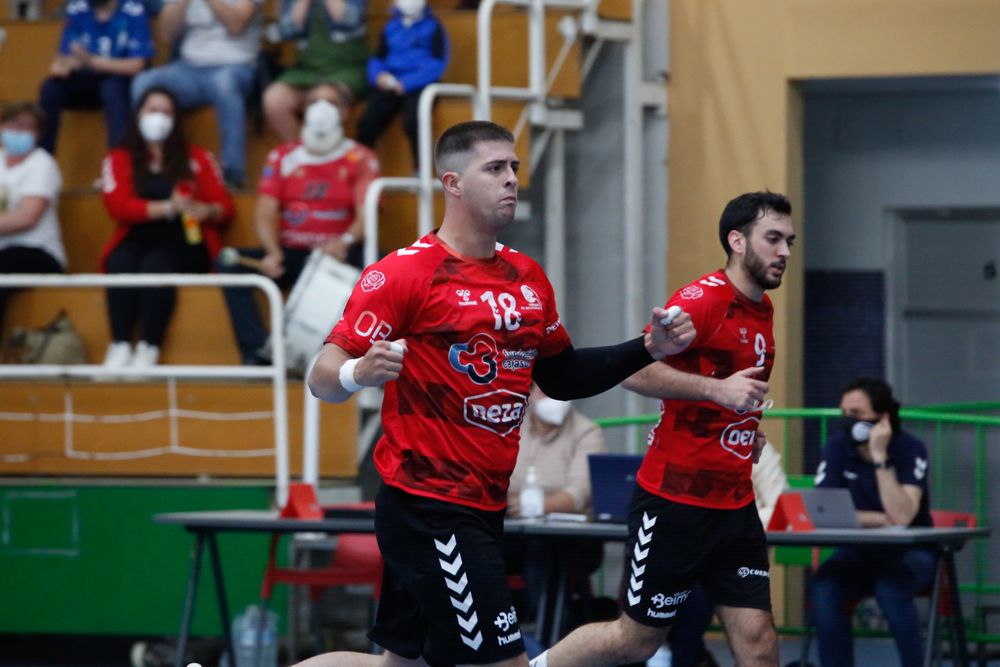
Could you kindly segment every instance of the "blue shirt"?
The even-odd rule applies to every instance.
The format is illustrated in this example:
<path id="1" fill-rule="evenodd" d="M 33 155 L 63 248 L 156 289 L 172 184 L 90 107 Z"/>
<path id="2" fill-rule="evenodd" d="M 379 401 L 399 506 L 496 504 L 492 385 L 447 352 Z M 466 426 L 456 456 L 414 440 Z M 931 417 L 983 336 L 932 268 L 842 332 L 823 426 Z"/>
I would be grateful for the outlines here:
<path id="1" fill-rule="evenodd" d="M 449 42 L 443 26 L 427 7 L 422 17 L 407 27 L 398 10 L 393 6 L 391 18 L 383 29 L 378 49 L 368 62 L 368 81 L 374 86 L 379 75 L 387 71 L 397 78 L 406 93 L 419 90 L 441 79 L 449 60 Z"/>
<path id="2" fill-rule="evenodd" d="M 105 22 L 99 22 L 89 3 L 85 0 L 71 0 L 66 9 L 66 20 L 59 48 L 59 54 L 70 55 L 72 43 L 79 43 L 89 52 L 95 55 L 111 58 L 151 58 L 154 54 L 154 47 L 151 35 L 148 15 L 142 3 L 137 0 L 119 0 L 119 4 L 114 14 Z"/>
<path id="3" fill-rule="evenodd" d="M 857 511 L 885 512 L 879 496 L 874 464 L 862 458 L 854 441 L 845 433 L 837 433 L 827 441 L 815 478 L 815 486 L 820 487 L 848 488 Z M 912 485 L 920 487 L 922 491 L 919 509 L 910 526 L 932 526 L 928 488 L 928 456 L 926 446 L 918 439 L 905 432 L 899 432 L 892 435 L 888 448 L 888 465 L 894 468 L 898 480 L 901 485 Z"/>

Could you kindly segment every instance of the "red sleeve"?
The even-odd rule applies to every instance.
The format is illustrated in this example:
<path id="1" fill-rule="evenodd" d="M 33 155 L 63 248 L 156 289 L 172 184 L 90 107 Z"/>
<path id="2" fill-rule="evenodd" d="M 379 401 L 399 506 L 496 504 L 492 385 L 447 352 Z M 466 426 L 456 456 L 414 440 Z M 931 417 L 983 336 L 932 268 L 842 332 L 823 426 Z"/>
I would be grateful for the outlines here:
<path id="1" fill-rule="evenodd" d="M 191 146 L 191 154 L 198 167 L 196 176 L 197 188 L 197 199 L 202 202 L 221 205 L 223 213 L 221 217 L 212 220 L 209 224 L 222 226 L 230 224 L 234 213 L 234 207 L 232 199 L 225 186 L 219 166 L 210 152 L 199 147 Z"/>
<path id="2" fill-rule="evenodd" d="M 366 193 L 368 188 L 373 181 L 380 177 L 380 166 L 377 157 L 373 151 L 365 149 L 362 153 L 354 186 L 354 199 L 359 210 L 363 207 Z"/>
<path id="3" fill-rule="evenodd" d="M 281 163 L 284 153 L 280 148 L 275 148 L 269 152 L 258 186 L 258 194 L 262 194 L 270 196 L 281 201 L 282 186 Z"/>
<path id="4" fill-rule="evenodd" d="M 395 340 L 405 336 L 413 313 L 421 307 L 421 298 L 412 293 L 412 286 L 419 281 L 412 273 L 401 269 L 399 258 L 391 254 L 389 257 L 369 267 L 355 286 L 342 318 L 334 327 L 326 341 L 337 345 L 354 357 L 361 357 L 378 340 Z"/>
<path id="5" fill-rule="evenodd" d="M 560 353 L 572 344 L 569 336 L 559 317 L 554 291 L 546 275 L 539 270 L 539 281 L 545 291 L 542 297 L 543 304 L 544 332 L 539 348 L 539 357 L 544 358 Z"/>
<path id="6" fill-rule="evenodd" d="M 148 208 L 148 200 L 138 197 L 134 191 L 130 156 L 125 150 L 115 149 L 104 160 L 102 166 L 102 190 L 103 200 L 109 215 L 119 223 L 128 224 L 143 223 L 149 221 Z"/>

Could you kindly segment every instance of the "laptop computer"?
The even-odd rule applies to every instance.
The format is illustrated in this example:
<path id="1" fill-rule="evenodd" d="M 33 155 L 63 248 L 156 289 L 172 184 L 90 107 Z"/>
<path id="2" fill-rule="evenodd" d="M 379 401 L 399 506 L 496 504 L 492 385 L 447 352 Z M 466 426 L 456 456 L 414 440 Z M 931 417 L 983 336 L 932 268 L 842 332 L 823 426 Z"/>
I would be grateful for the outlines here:
<path id="1" fill-rule="evenodd" d="M 802 493 L 803 503 L 806 511 L 815 528 L 861 528 L 849 490 L 845 488 L 814 488 L 795 490 Z"/>
<path id="2" fill-rule="evenodd" d="M 636 485 L 636 476 L 643 459 L 643 455 L 611 454 L 591 454 L 588 458 L 590 474 L 593 517 L 595 521 L 624 523 L 627 519 L 629 501 Z"/>

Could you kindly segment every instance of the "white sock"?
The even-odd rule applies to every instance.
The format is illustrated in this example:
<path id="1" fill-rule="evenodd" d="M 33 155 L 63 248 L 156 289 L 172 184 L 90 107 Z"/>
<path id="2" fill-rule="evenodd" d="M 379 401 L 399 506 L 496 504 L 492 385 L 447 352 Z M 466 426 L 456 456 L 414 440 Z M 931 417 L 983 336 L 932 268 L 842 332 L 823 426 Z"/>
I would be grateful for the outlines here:
<path id="1" fill-rule="evenodd" d="M 548 651 L 546 650 L 535 658 L 529 662 L 529 667 L 547 667 L 547 655 Z"/>

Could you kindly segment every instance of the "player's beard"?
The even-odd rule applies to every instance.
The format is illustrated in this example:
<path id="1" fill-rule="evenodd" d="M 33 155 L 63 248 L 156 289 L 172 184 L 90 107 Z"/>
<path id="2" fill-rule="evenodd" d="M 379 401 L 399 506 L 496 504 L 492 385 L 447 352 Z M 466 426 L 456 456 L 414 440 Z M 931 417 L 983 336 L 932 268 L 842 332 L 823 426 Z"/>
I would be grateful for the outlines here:
<path id="1" fill-rule="evenodd" d="M 758 285 L 765 290 L 774 289 L 780 286 L 782 279 L 782 274 L 775 277 L 769 276 L 768 271 L 771 265 L 767 264 L 753 251 L 752 247 L 748 243 L 746 253 L 744 257 L 743 264 L 745 270 Z"/>

